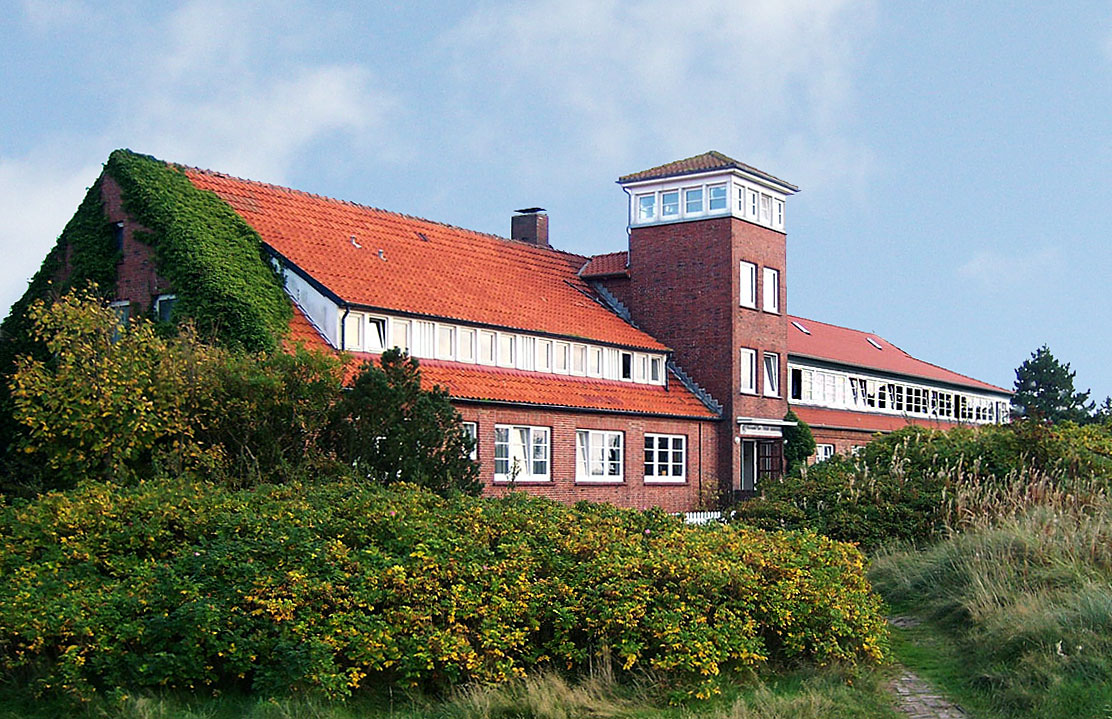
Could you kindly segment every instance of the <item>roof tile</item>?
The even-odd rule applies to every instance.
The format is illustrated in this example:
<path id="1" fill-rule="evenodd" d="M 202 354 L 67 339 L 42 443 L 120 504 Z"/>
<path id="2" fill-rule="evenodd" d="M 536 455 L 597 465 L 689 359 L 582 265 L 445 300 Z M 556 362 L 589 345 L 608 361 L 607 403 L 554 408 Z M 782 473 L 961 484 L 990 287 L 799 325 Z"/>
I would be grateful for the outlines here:
<path id="1" fill-rule="evenodd" d="M 765 172 L 729 157 L 717 151 L 712 150 L 704 153 L 620 177 L 618 183 L 623 183 L 662 178 L 725 169 L 737 169 L 769 180 L 788 188 L 792 191 L 798 191 L 797 187 Z"/>
<path id="2" fill-rule="evenodd" d="M 868 368 L 903 375 L 933 380 L 966 387 L 997 392 L 1011 393 L 1005 389 L 962 375 L 916 358 L 878 335 L 798 317 L 789 316 L 788 345 L 790 354 L 824 360 L 846 365 Z M 808 330 L 808 334 L 791 324 L 796 321 Z M 879 349 L 870 343 L 870 339 L 880 345 Z"/>
<path id="3" fill-rule="evenodd" d="M 628 276 L 628 254 L 625 250 L 592 256 L 579 273 L 582 278 L 594 278 L 618 276 Z"/>
<path id="4" fill-rule="evenodd" d="M 265 243 L 346 302 L 355 305 L 562 336 L 643 349 L 666 350 L 665 345 L 621 319 L 597 300 L 591 287 L 577 274 L 586 257 L 289 189 L 192 168 L 183 168 L 195 186 L 220 195 L 258 232 Z"/>

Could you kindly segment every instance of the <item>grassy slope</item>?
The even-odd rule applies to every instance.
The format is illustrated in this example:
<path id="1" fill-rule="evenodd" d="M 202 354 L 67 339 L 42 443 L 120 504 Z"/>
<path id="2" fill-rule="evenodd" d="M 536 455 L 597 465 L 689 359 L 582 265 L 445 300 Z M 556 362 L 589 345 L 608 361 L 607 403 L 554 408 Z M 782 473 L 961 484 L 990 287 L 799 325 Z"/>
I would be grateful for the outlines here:
<path id="1" fill-rule="evenodd" d="M 506 685 L 473 688 L 440 700 L 400 693 L 365 694 L 347 703 L 333 703 L 311 698 L 259 700 L 243 696 L 210 697 L 180 694 L 130 696 L 116 701 L 98 699 L 78 709 L 59 701 L 36 702 L 17 690 L 0 690 L 0 719 L 44 719 L 67 715 L 74 719 L 93 717 L 109 719 L 301 719 L 478 719 L 606 717 L 617 719 L 867 719 L 897 719 L 884 686 L 886 675 L 878 670 L 859 670 L 850 675 L 836 667 L 822 670 L 791 673 L 738 684 L 713 700 L 681 706 L 668 706 L 649 680 L 622 686 L 598 677 L 571 684 L 551 675 Z"/>

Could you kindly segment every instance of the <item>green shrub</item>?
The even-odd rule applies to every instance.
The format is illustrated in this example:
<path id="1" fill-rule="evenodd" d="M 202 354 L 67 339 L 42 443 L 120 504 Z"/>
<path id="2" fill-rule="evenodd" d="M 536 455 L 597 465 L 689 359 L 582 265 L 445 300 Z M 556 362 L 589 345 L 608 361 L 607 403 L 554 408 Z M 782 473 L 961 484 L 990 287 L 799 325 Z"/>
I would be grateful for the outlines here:
<path id="1" fill-rule="evenodd" d="M 405 487 L 391 491 L 353 482 L 232 489 L 174 479 L 121 488 L 96 483 L 0 511 L 0 669 L 41 689 L 85 696 L 114 687 L 247 688 L 266 694 L 308 691 L 342 697 L 367 684 L 443 688 L 469 681 L 502 681 L 539 670 L 579 670 L 607 655 L 623 670 L 651 669 L 678 692 L 708 695 L 723 671 L 802 662 L 873 661 L 881 657 L 885 626 L 856 549 L 807 532 L 779 534 L 723 526 L 691 528 L 659 511 L 639 512 L 586 504 L 574 508 L 516 494 L 504 500 L 452 499 Z"/>
<path id="2" fill-rule="evenodd" d="M 910 426 L 874 440 L 857 457 L 835 457 L 760 486 L 760 496 L 733 508 L 733 520 L 768 529 L 809 528 L 838 540 L 854 542 L 870 550 L 892 540 L 919 542 L 930 539 L 970 509 L 968 487 L 979 497 L 988 497 L 996 490 L 1011 494 L 1034 476 L 1049 485 L 1071 485 L 1095 477 L 1112 477 L 1112 432 L 1104 425 L 1075 426 L 1067 423 L 1053 427 L 1020 421 L 1012 424 L 954 428 L 946 431 Z M 971 502 L 983 510 L 985 502 Z"/>
<path id="3" fill-rule="evenodd" d="M 390 351 L 383 357 L 381 367 L 368 362 L 357 371 L 350 391 L 341 391 L 345 369 L 342 357 L 300 349 L 287 353 L 252 353 L 201 343 L 189 322 L 168 337 L 142 317 L 121 327 L 114 313 L 91 292 L 70 294 L 49 305 L 40 301 L 29 308 L 33 336 L 50 354 L 45 360 L 22 355 L 12 378 L 13 417 L 23 431 L 16 439 L 20 453 L 40 466 L 17 479 L 26 494 L 53 488 L 71 488 L 86 480 L 130 484 L 156 476 L 193 472 L 234 485 L 283 482 L 296 477 L 352 474 L 380 483 L 404 480 L 443 492 L 479 493 L 478 467 L 469 457 L 471 441 L 463 432 L 459 416 L 443 390 L 421 390 L 417 362 Z"/>

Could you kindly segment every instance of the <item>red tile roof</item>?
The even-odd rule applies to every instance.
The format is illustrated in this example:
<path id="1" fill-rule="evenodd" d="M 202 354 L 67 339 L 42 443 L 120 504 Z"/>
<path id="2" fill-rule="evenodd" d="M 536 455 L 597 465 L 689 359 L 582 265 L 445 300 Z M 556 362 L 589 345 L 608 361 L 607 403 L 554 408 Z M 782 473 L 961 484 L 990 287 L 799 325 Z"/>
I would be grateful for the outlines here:
<path id="1" fill-rule="evenodd" d="M 438 385 L 444 387 L 453 399 L 563 408 L 610 411 L 623 413 L 707 419 L 718 419 L 717 415 L 673 377 L 666 388 L 661 386 L 532 372 L 428 359 L 419 360 L 423 386 L 430 388 Z M 299 342 L 311 349 L 330 351 L 330 347 L 296 305 L 287 340 L 289 347 Z M 348 366 L 349 377 L 364 359 L 377 360 L 378 355 L 363 353 L 350 353 L 354 361 Z"/>
<path id="2" fill-rule="evenodd" d="M 943 429 L 955 426 L 959 423 L 936 420 L 879 414 L 793 405 L 791 409 L 801 419 L 813 428 L 848 429 L 872 432 L 887 432 L 894 431 L 909 425 L 918 425 Z"/>
<path id="3" fill-rule="evenodd" d="M 619 276 L 628 276 L 628 252 L 620 251 L 592 256 L 579 272 L 580 276 L 584 278 L 593 278 Z"/>
<path id="4" fill-rule="evenodd" d="M 928 379 L 966 387 L 997 392 L 1011 393 L 1005 389 L 971 378 L 915 358 L 878 335 L 798 317 L 788 316 L 789 322 L 797 322 L 808 330 L 810 335 L 789 324 L 788 345 L 790 354 L 798 356 L 824 360 L 846 365 L 873 369 L 907 376 Z M 870 344 L 869 338 L 880 345 L 880 349 Z"/>
<path id="5" fill-rule="evenodd" d="M 356 305 L 589 340 L 602 343 L 662 351 L 668 348 L 605 308 L 577 272 L 587 262 L 585 257 L 289 189 L 191 168 L 182 168 L 196 187 L 212 191 L 229 203 L 260 235 L 265 243 L 344 301 Z"/>
<path id="6" fill-rule="evenodd" d="M 723 169 L 737 169 L 769 180 L 789 189 L 793 192 L 798 191 L 797 187 L 771 175 L 716 151 L 708 152 L 620 177 L 618 182 L 622 183 L 684 175 Z"/>

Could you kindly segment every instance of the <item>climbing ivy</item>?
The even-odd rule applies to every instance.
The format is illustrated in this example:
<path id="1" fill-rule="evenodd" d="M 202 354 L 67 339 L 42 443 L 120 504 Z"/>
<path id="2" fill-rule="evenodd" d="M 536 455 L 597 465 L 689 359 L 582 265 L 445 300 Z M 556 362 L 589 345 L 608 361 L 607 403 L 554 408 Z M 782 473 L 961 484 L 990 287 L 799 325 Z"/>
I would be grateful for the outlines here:
<path id="1" fill-rule="evenodd" d="M 15 427 L 11 420 L 11 409 L 8 382 L 16 356 L 23 354 L 42 355 L 44 350 L 32 340 L 27 311 L 34 301 L 59 296 L 74 288 L 82 288 L 95 285 L 100 296 L 112 297 L 116 285 L 119 254 L 113 228 L 104 212 L 101 196 L 101 182 L 99 178 L 90 189 L 28 285 L 24 295 L 13 304 L 8 315 L 0 325 L 0 458 L 6 453 Z M 0 492 L 4 481 L 0 476 Z"/>
<path id="2" fill-rule="evenodd" d="M 104 171 L 120 185 L 125 210 L 137 221 L 152 232 L 135 235 L 155 248 L 157 271 L 173 285 L 178 298 L 174 311 L 176 319 L 192 319 L 198 330 L 226 345 L 253 350 L 273 350 L 287 330 L 293 309 L 284 293 L 282 280 L 263 253 L 261 238 L 228 204 L 213 193 L 195 188 L 183 171 L 154 158 L 120 149 L 112 153 Z"/>

